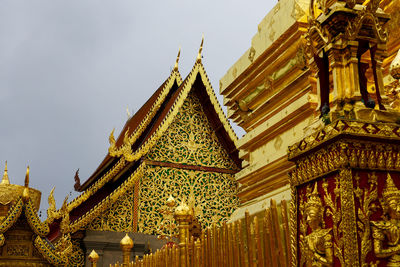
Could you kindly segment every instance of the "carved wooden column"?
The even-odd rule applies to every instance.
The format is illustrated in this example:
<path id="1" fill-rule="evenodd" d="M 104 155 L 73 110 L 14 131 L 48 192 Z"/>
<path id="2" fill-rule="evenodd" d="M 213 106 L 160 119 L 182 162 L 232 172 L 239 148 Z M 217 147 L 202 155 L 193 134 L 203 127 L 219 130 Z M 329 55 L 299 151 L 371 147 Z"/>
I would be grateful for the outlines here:
<path id="1" fill-rule="evenodd" d="M 129 266 L 130 260 L 130 253 L 132 248 L 134 244 L 132 239 L 126 234 L 124 238 L 120 241 L 120 246 L 123 253 L 123 266 Z"/>

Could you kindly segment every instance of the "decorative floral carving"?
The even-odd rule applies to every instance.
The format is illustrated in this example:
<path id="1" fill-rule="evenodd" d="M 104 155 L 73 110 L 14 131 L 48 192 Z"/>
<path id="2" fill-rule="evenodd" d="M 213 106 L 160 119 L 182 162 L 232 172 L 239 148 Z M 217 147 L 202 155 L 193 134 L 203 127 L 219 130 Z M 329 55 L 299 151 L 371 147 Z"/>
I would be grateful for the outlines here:
<path id="1" fill-rule="evenodd" d="M 181 202 L 183 198 L 186 198 L 193 192 L 195 202 L 193 205 L 195 208 L 195 213 L 200 223 L 204 228 L 214 223 L 220 224 L 228 218 L 238 204 L 237 189 L 233 175 L 229 174 L 188 170 L 155 166 L 148 166 L 141 183 L 140 190 L 139 217 L 138 226 L 140 232 L 152 234 L 156 229 L 160 228 L 163 218 L 159 211 L 164 204 L 166 199 L 171 195 L 175 198 L 177 202 Z"/>
<path id="2" fill-rule="evenodd" d="M 358 174 L 356 174 L 355 179 L 356 185 L 356 189 L 354 193 L 357 198 L 359 203 L 359 207 L 357 210 L 357 217 L 359 221 L 357 222 L 358 235 L 361 240 L 361 256 L 360 261 L 363 266 L 367 266 L 366 258 L 368 253 L 372 250 L 372 245 L 370 225 L 370 217 L 372 213 L 376 207 L 374 201 L 376 201 L 378 196 L 377 187 L 377 177 L 374 171 L 370 174 L 368 174 L 368 185 L 364 188 L 360 187 L 360 178 Z"/>
<path id="3" fill-rule="evenodd" d="M 385 187 L 383 191 L 381 203 L 385 215 L 383 219 L 384 220 L 371 222 L 372 226 L 374 249 L 375 255 L 379 258 L 387 258 L 388 262 L 387 266 L 400 266 L 400 191 L 394 183 L 389 173 L 388 172 Z"/>

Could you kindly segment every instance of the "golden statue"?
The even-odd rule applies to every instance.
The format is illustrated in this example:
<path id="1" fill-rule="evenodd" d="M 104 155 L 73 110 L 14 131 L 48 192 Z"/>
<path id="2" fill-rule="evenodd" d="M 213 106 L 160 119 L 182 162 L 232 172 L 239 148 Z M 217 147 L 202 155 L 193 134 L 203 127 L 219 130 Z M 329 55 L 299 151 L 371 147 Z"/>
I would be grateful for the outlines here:
<path id="1" fill-rule="evenodd" d="M 317 184 L 316 182 L 312 193 L 307 195 L 307 202 L 305 208 L 305 212 L 306 220 L 308 225 L 311 229 L 311 233 L 305 237 L 305 245 L 306 251 L 305 256 L 306 266 L 309 267 L 332 266 L 333 262 L 333 249 L 331 229 L 322 229 L 323 219 L 323 208 L 317 189 Z"/>
<path id="2" fill-rule="evenodd" d="M 384 213 L 384 219 L 381 221 L 371 222 L 372 226 L 374 249 L 376 256 L 380 258 L 388 258 L 388 266 L 400 266 L 400 192 L 394 183 L 389 173 L 388 174 L 385 187 L 382 195 L 383 197 L 381 202 Z"/>

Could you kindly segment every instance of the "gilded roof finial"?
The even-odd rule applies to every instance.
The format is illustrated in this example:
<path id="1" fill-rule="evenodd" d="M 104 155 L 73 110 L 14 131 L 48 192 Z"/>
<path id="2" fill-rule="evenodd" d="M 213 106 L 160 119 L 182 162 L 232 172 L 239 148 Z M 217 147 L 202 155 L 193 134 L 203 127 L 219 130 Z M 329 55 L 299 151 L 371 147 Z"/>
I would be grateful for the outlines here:
<path id="1" fill-rule="evenodd" d="M 23 191 L 22 197 L 24 201 L 27 201 L 28 200 L 30 196 L 29 195 L 29 164 L 27 167 L 25 179 L 25 187 Z"/>
<path id="2" fill-rule="evenodd" d="M 202 34 L 202 39 L 199 50 L 196 61 L 199 62 L 201 62 L 202 54 L 203 45 L 204 41 L 204 34 Z"/>
<path id="3" fill-rule="evenodd" d="M 126 109 L 128 121 L 131 117 L 132 116 L 130 110 L 129 112 L 129 108 L 128 105 Z"/>
<path id="4" fill-rule="evenodd" d="M 115 140 L 114 133 L 115 129 L 114 127 L 110 134 L 109 138 L 109 142 L 111 145 L 115 144 L 116 141 Z"/>
<path id="5" fill-rule="evenodd" d="M 2 184 L 10 184 L 9 178 L 8 176 L 7 161 L 5 163 L 5 167 L 3 177 L 1 183 Z"/>
<path id="6" fill-rule="evenodd" d="M 180 45 L 179 48 L 179 49 L 175 64 L 173 71 L 174 69 L 174 71 L 178 71 L 178 65 L 180 57 L 181 49 Z"/>
<path id="7" fill-rule="evenodd" d="M 27 167 L 25 179 L 25 187 L 29 187 L 29 164 Z"/>

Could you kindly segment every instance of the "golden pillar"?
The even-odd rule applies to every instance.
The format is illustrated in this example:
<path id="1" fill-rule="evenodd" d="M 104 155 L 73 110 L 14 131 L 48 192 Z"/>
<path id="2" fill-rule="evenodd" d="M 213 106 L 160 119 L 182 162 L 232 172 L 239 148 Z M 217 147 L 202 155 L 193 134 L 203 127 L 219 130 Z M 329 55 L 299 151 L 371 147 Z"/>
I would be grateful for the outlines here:
<path id="1" fill-rule="evenodd" d="M 130 258 L 130 253 L 132 248 L 134 244 L 132 239 L 126 234 L 124 238 L 120 241 L 120 246 L 123 253 L 123 266 L 129 266 Z"/>
<path id="2" fill-rule="evenodd" d="M 180 262 L 181 262 L 180 266 L 184 267 L 187 266 L 188 256 L 187 258 L 188 253 L 186 250 L 186 245 L 188 244 L 189 236 L 189 230 L 190 224 L 193 218 L 193 212 L 191 208 L 183 201 L 182 202 L 175 210 L 174 217 L 178 224 L 179 234 L 179 246 L 181 251 L 180 255 Z"/>

